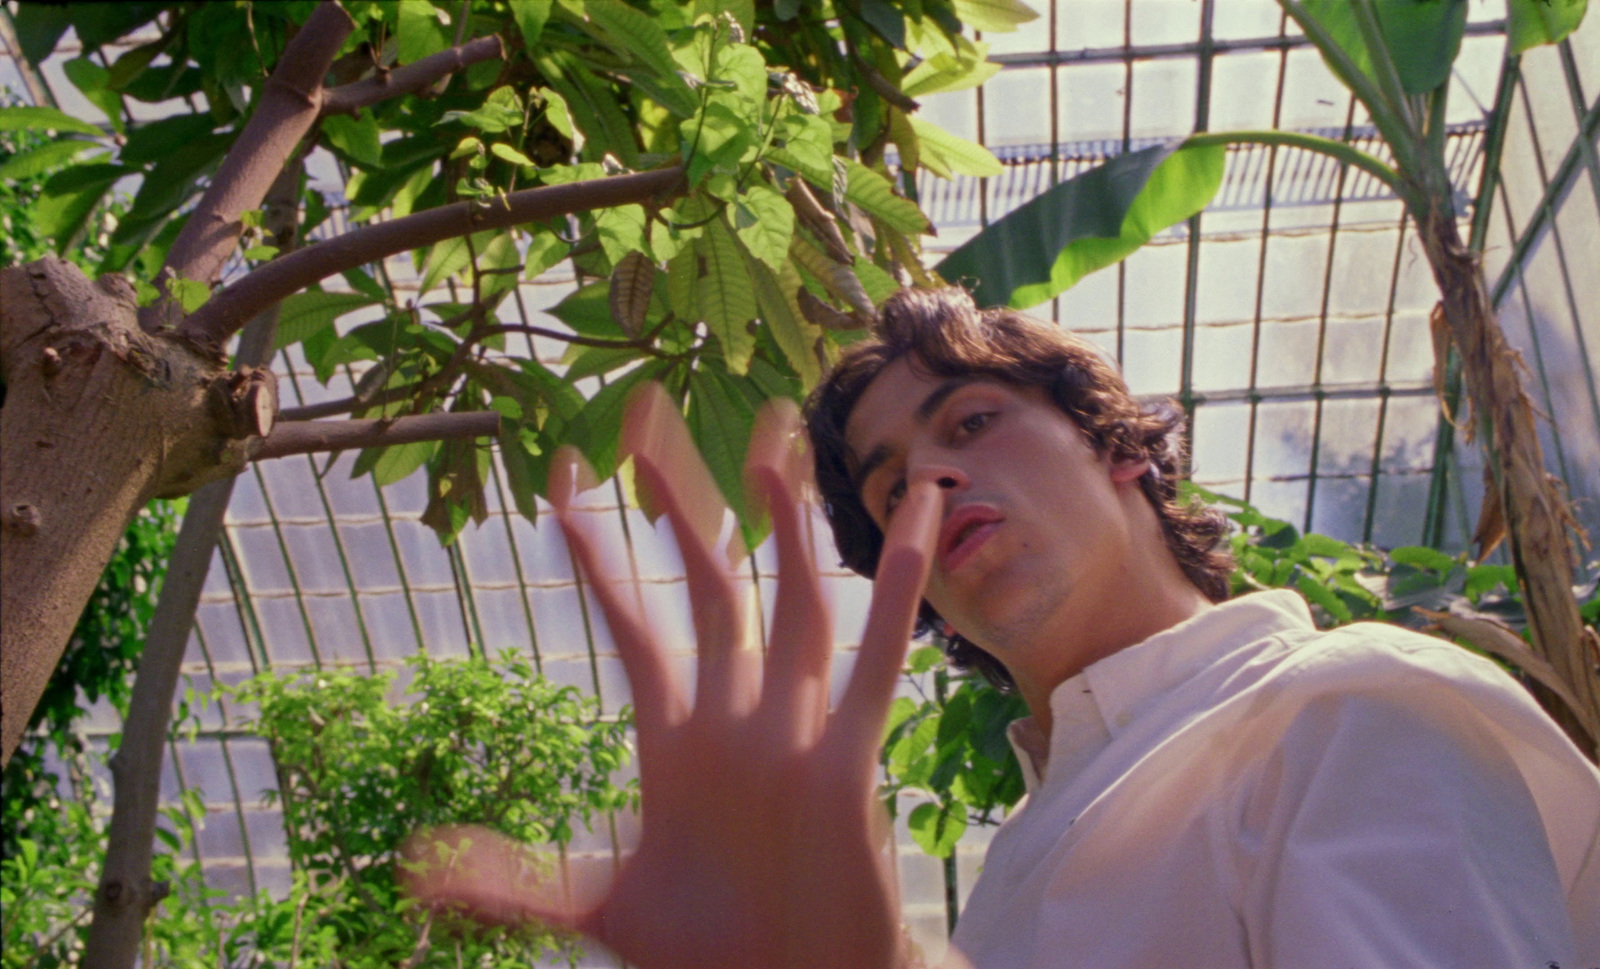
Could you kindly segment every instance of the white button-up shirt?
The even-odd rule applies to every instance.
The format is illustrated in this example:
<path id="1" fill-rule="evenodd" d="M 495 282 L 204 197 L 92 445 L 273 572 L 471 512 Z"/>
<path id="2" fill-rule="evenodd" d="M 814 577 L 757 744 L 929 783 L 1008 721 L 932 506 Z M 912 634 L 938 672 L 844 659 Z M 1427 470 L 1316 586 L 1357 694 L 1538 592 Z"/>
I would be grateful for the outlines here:
<path id="1" fill-rule="evenodd" d="M 1096 663 L 1058 687 L 1050 699 L 1054 725 L 1048 741 L 1026 720 L 1012 728 L 1030 794 L 998 830 L 951 943 L 978 969 L 1066 967 L 1287 967 L 1371 969 L 1405 966 L 1590 969 L 1600 965 L 1600 775 L 1513 679 L 1490 662 L 1447 642 L 1378 623 L 1318 632 L 1298 594 L 1276 590 L 1228 602 Z"/>

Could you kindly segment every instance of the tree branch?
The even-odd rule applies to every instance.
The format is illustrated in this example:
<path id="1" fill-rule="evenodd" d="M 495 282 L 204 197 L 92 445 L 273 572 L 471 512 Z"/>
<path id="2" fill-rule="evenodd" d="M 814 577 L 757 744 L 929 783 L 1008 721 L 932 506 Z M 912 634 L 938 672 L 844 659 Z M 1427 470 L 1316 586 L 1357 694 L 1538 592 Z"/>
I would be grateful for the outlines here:
<path id="1" fill-rule="evenodd" d="M 499 433 L 500 415 L 494 411 L 473 411 L 419 415 L 387 420 L 299 421 L 278 423 L 270 436 L 263 440 L 253 456 L 257 461 L 284 456 L 431 441 L 495 436 Z"/>
<path id="2" fill-rule="evenodd" d="M 489 229 L 504 228 L 589 210 L 675 197 L 687 189 L 681 165 L 662 169 L 524 190 L 493 199 L 465 201 L 354 230 L 277 259 L 217 293 L 179 326 L 177 334 L 201 346 L 219 346 L 253 314 L 322 279 L 413 249 Z"/>
<path id="3" fill-rule="evenodd" d="M 156 284 L 164 297 L 139 312 L 140 325 L 149 332 L 181 320 L 181 307 L 166 295 L 166 279 L 173 278 L 215 282 L 244 229 L 239 215 L 258 206 L 307 131 L 320 115 L 324 78 L 355 23 L 337 2 L 324 0 L 288 44 L 264 89 L 260 104 L 233 145 L 169 251 Z M 256 313 L 252 311 L 239 318 L 237 329 Z"/>
<path id="4" fill-rule="evenodd" d="M 399 68 L 391 70 L 380 68 L 378 73 L 369 78 L 326 90 L 321 109 L 322 116 L 338 114 L 354 114 L 360 109 L 394 97 L 423 91 L 441 79 L 473 64 L 492 59 L 504 59 L 505 47 L 498 35 L 489 35 L 437 53 Z"/>

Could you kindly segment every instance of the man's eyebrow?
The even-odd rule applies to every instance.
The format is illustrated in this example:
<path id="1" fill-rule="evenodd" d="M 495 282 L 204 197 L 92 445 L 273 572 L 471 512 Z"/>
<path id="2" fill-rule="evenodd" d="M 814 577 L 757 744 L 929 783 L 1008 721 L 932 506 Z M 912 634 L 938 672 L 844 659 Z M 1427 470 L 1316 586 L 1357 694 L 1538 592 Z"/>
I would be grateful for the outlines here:
<path id="1" fill-rule="evenodd" d="M 926 424 L 938 409 L 951 395 L 964 386 L 980 379 L 976 376 L 968 375 L 948 379 L 935 388 L 918 406 L 914 415 L 918 424 Z M 854 484 L 858 492 L 871 474 L 889 458 L 889 449 L 884 445 L 880 444 L 872 450 L 854 472 Z"/>

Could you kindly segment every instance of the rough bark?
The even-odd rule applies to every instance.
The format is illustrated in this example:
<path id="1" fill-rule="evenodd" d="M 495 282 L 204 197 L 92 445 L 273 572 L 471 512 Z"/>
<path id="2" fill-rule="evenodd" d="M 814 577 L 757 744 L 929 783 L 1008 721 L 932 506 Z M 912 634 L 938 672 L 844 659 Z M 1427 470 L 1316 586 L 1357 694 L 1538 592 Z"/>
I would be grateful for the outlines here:
<path id="1" fill-rule="evenodd" d="M 146 334 L 138 327 L 133 289 L 118 275 L 90 282 L 73 265 L 48 257 L 32 264 L 0 270 L 0 373 L 7 389 L 0 413 L 0 508 L 3 512 L 4 541 L 0 545 L 0 688 L 4 691 L 0 756 L 8 760 L 100 573 L 136 510 L 155 497 L 187 493 L 208 479 L 234 474 L 247 460 L 237 428 L 243 416 L 221 365 L 174 336 Z M 272 393 L 272 386 L 257 381 L 249 394 Z"/>
<path id="2" fill-rule="evenodd" d="M 204 484 L 190 499 L 147 633 L 122 732 L 123 740 L 110 762 L 114 783 L 113 813 L 107 830 L 107 852 L 94 897 L 93 918 L 81 965 L 88 969 L 131 969 L 138 953 L 147 917 L 167 891 L 151 877 L 155 832 L 160 803 L 160 779 L 175 692 L 201 592 L 221 532 L 236 478 L 231 476 Z M 298 201 L 303 167 L 299 162 L 285 166 L 264 199 L 265 229 L 284 252 L 298 245 Z M 241 374 L 261 374 L 273 355 L 277 309 L 256 317 L 242 332 L 236 359 Z"/>
<path id="3" fill-rule="evenodd" d="M 1535 651 L 1555 669 L 1586 713 L 1579 715 L 1551 691 L 1535 688 L 1546 708 L 1591 760 L 1597 757 L 1596 739 L 1582 726 L 1582 719 L 1600 718 L 1600 680 L 1593 634 L 1586 634 L 1572 588 L 1576 559 L 1567 529 L 1575 527 L 1559 483 L 1546 470 L 1535 421 L 1535 412 L 1522 383 L 1524 364 L 1499 327 L 1478 260 L 1461 241 L 1453 214 L 1433 212 L 1421 218 L 1420 237 L 1442 296 L 1443 315 L 1462 362 L 1462 371 L 1475 417 L 1490 431 L 1484 440 L 1487 496 L 1477 531 L 1481 552 L 1486 555 L 1503 534 L 1522 587 Z"/>

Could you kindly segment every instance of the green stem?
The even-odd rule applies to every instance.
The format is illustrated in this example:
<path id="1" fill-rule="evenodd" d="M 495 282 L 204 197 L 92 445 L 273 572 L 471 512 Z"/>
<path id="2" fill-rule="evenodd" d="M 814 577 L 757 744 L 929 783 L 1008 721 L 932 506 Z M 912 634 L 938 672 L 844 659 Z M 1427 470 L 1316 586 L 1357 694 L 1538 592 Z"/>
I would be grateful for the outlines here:
<path id="1" fill-rule="evenodd" d="M 1353 13 L 1364 42 L 1380 89 L 1388 105 L 1398 112 L 1410 132 L 1415 133 L 1419 123 L 1413 112 L 1381 28 L 1372 0 L 1352 0 Z"/>
<path id="2" fill-rule="evenodd" d="M 1282 7 L 1298 24 L 1306 36 L 1318 49 L 1333 72 L 1366 107 L 1371 118 L 1389 145 L 1400 171 L 1413 171 L 1416 163 L 1411 128 L 1404 117 L 1397 114 L 1385 100 L 1375 82 L 1362 73 L 1344 50 L 1316 18 L 1307 11 L 1299 0 L 1280 0 Z"/>
<path id="3" fill-rule="evenodd" d="M 1409 206 L 1414 206 L 1418 200 L 1415 190 L 1406 184 L 1399 173 L 1379 159 L 1345 142 L 1297 132 L 1270 130 L 1248 130 L 1193 134 L 1185 141 L 1183 147 L 1202 147 L 1216 145 L 1252 143 L 1300 148 L 1325 154 L 1367 172 L 1387 186 Z"/>

